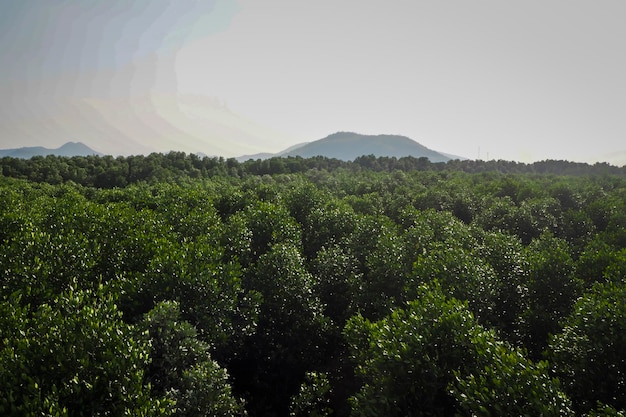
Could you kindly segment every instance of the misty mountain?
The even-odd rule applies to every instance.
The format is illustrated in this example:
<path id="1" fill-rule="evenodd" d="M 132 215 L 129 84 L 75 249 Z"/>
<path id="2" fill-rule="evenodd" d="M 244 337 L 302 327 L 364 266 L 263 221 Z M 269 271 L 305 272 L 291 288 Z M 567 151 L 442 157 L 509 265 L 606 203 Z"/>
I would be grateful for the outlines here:
<path id="1" fill-rule="evenodd" d="M 45 156 L 49 155 L 64 156 L 70 157 L 74 156 L 103 155 L 99 152 L 95 151 L 84 144 L 79 142 L 69 142 L 56 149 L 51 149 L 39 146 L 35 147 L 25 147 L 13 149 L 8 149 L 0 150 L 0 157 L 8 157 L 28 159 L 34 156 Z"/>
<path id="2" fill-rule="evenodd" d="M 282 156 L 286 156 L 292 151 L 302 147 L 312 142 L 303 142 L 305 143 L 300 143 L 292 146 L 278 153 L 259 153 L 250 155 L 246 155 L 240 156 L 236 158 L 239 162 L 244 162 L 251 159 L 253 160 L 262 159 L 268 159 L 273 157 Z"/>
<path id="3" fill-rule="evenodd" d="M 274 156 L 299 156 L 306 158 L 320 156 L 348 161 L 351 161 L 360 156 L 367 155 L 394 157 L 412 156 L 416 158 L 426 157 L 432 162 L 445 162 L 451 159 L 450 157 L 430 149 L 407 137 L 398 135 L 365 135 L 352 132 L 338 132 L 319 140 L 295 146 L 273 155 L 261 154 L 238 158 L 241 160 L 252 159 L 256 156 L 261 159 Z"/>

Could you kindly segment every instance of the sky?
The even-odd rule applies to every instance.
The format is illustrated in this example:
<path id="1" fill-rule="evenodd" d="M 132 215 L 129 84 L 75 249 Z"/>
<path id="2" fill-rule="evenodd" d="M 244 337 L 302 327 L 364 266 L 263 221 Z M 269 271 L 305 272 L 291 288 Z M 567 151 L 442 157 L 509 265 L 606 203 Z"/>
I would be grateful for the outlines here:
<path id="1" fill-rule="evenodd" d="M 405 135 L 432 149 L 473 159 L 501 159 L 525 162 L 553 159 L 626 165 L 626 17 L 626 3 L 622 0 L 470 0 L 319 0 L 314 2 L 299 0 L 0 0 L 0 148 L 31 146 L 57 147 L 68 141 L 80 141 L 101 152 L 117 155 L 178 150 L 230 157 L 261 152 L 277 152 L 298 143 L 320 139 L 337 131 Z"/>

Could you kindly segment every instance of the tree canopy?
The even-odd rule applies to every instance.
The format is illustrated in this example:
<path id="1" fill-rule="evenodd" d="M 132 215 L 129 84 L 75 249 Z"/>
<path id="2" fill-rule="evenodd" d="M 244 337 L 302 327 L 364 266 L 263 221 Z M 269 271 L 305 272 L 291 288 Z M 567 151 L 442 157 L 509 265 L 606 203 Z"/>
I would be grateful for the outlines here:
<path id="1" fill-rule="evenodd" d="M 0 192 L 0 414 L 5 415 L 356 416 L 385 415 L 448 416 L 539 415 L 550 416 L 623 415 L 626 405 L 624 356 L 626 263 L 626 176 L 622 168 L 551 161 L 527 165 L 500 161 L 453 161 L 437 164 L 422 159 L 362 157 L 350 163 L 324 158 L 238 161 L 174 153 L 129 157 L 49 157 L 27 160 L 1 159 Z"/>

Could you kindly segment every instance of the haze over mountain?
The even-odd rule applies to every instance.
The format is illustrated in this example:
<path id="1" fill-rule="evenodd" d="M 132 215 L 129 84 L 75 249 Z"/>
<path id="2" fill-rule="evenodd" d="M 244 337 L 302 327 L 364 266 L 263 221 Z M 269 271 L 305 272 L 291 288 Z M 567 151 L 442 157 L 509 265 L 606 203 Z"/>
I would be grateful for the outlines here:
<path id="1" fill-rule="evenodd" d="M 26 147 L 11 149 L 0 149 L 0 157 L 7 157 L 28 159 L 34 156 L 44 156 L 51 155 L 71 157 L 74 156 L 83 156 L 96 155 L 101 157 L 102 153 L 96 151 L 84 144 L 79 142 L 69 142 L 56 149 L 51 149 L 43 147 Z"/>
<path id="2" fill-rule="evenodd" d="M 405 136 L 384 134 L 378 135 L 365 135 L 352 132 L 337 132 L 317 141 L 298 144 L 277 153 L 262 153 L 237 157 L 238 161 L 245 161 L 249 159 L 265 159 L 278 156 L 280 157 L 299 156 L 306 158 L 317 156 L 322 156 L 347 161 L 351 161 L 360 156 L 367 155 L 394 157 L 412 156 L 416 158 L 425 157 L 432 162 L 445 162 L 455 157 L 432 150 Z M 69 142 L 58 148 L 52 149 L 41 147 L 25 147 L 13 149 L 0 149 L 0 157 L 30 158 L 34 156 L 44 156 L 49 155 L 70 156 L 104 155 L 82 143 Z"/>
<path id="3" fill-rule="evenodd" d="M 266 159 L 278 156 L 285 156 L 289 152 L 310 143 L 311 142 L 304 142 L 289 147 L 277 153 L 262 152 L 260 153 L 248 155 L 243 155 L 236 158 L 238 161 L 242 162 L 251 159 L 255 160 L 258 159 Z"/>
<path id="4" fill-rule="evenodd" d="M 443 154 L 430 149 L 407 137 L 398 135 L 365 135 L 352 132 L 337 132 L 322 139 L 283 151 L 278 156 L 300 156 L 306 158 L 317 156 L 323 156 L 347 161 L 351 161 L 360 156 L 367 155 L 397 157 L 413 156 L 417 158 L 426 157 L 432 162 L 445 162 L 451 159 Z"/>

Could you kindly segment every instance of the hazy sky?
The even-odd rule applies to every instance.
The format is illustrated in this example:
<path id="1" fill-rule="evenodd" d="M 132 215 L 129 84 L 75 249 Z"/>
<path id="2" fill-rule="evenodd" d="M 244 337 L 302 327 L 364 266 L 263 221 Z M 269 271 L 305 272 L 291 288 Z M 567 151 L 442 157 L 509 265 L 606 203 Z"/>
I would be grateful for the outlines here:
<path id="1" fill-rule="evenodd" d="M 55 148 L 68 141 L 81 141 L 105 153 L 121 154 L 176 149 L 213 155 L 233 156 L 264 151 L 275 152 L 299 142 L 319 139 L 337 131 L 406 135 L 433 149 L 473 158 L 530 161 L 553 159 L 626 164 L 626 2 L 622 0 L 429 0 L 333 0 L 304 1 L 300 0 L 0 0 L 0 148 L 41 145 Z"/>

